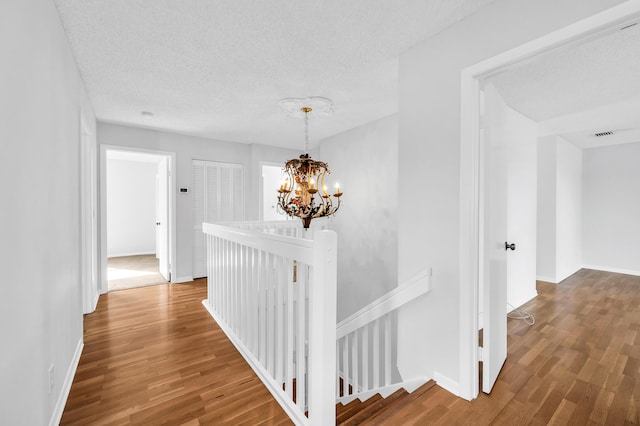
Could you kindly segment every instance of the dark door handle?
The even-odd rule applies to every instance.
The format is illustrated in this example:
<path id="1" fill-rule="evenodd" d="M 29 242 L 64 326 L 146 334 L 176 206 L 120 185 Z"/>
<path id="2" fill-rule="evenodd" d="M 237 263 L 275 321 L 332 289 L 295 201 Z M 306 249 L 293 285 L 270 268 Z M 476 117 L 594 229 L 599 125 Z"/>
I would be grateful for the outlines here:
<path id="1" fill-rule="evenodd" d="M 156 226 L 160 226 L 161 223 L 160 222 L 156 222 Z"/>
<path id="2" fill-rule="evenodd" d="M 505 243 L 505 250 L 512 249 L 510 250 L 515 251 L 516 247 L 515 243 L 508 244 L 510 243 L 506 242 Z"/>

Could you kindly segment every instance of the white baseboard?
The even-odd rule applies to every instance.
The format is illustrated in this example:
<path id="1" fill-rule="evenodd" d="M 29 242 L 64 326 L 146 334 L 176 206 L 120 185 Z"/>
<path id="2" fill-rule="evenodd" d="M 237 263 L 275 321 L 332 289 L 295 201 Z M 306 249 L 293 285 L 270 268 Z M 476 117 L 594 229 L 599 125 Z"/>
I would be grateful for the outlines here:
<path id="1" fill-rule="evenodd" d="M 460 396 L 460 387 L 458 382 L 451 379 L 437 372 L 434 372 L 434 376 L 433 378 L 437 385 L 457 396 Z"/>
<path id="2" fill-rule="evenodd" d="M 573 275 L 582 269 L 582 265 L 571 272 L 563 275 L 563 276 L 558 277 L 558 281 L 557 282 L 559 283 Z"/>
<path id="3" fill-rule="evenodd" d="M 541 276 L 537 276 L 536 279 L 537 281 L 541 281 L 557 284 L 555 277 Z"/>
<path id="4" fill-rule="evenodd" d="M 184 277 L 176 277 L 176 278 L 171 280 L 171 283 L 174 284 L 180 283 L 189 282 L 193 281 L 193 278 L 190 276 L 186 276 Z"/>
<path id="5" fill-rule="evenodd" d="M 640 276 L 640 270 L 634 270 L 619 268 L 609 267 L 605 266 L 589 265 L 583 265 L 582 268 L 602 271 L 616 273 L 625 274 L 629 275 Z"/>
<path id="6" fill-rule="evenodd" d="M 76 349 L 70 364 L 57 401 L 49 423 L 50 426 L 55 426 L 59 425 L 71 388 L 71 387 L 79 362 L 84 345 L 82 337 L 78 342 Z"/>
<path id="7" fill-rule="evenodd" d="M 94 312 L 96 310 L 98 301 L 99 301 L 99 296 L 101 295 L 97 291 L 94 299 L 92 303 L 92 307 L 91 312 Z"/>

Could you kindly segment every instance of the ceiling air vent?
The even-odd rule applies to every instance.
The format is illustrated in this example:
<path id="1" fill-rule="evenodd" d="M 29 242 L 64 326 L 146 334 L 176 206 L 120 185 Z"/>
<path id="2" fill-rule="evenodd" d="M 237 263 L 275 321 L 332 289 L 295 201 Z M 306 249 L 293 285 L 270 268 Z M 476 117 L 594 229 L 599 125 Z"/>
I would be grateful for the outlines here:
<path id="1" fill-rule="evenodd" d="M 609 136 L 614 134 L 614 131 L 607 131 L 603 132 L 595 133 L 594 136 L 599 137 Z"/>

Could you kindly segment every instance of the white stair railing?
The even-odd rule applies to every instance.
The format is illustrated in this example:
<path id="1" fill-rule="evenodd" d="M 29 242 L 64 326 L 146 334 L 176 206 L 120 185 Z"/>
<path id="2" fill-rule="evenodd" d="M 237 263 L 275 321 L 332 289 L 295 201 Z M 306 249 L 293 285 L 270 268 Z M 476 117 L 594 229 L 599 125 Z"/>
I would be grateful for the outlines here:
<path id="1" fill-rule="evenodd" d="M 336 234 L 332 231 L 316 231 L 311 239 L 295 238 L 253 230 L 205 223 L 202 227 L 207 239 L 208 297 L 203 304 L 293 421 L 299 425 L 335 425 L 335 383 L 336 359 L 331 354 L 336 354 Z M 286 233 L 289 225 L 272 228 Z"/>
<path id="2" fill-rule="evenodd" d="M 337 342 L 336 347 L 337 371 L 336 388 L 337 402 L 345 404 L 357 398 L 363 401 L 378 393 L 384 398 L 402 387 L 411 392 L 426 382 L 427 378 L 400 379 L 396 371 L 396 355 L 393 350 L 397 346 L 393 340 L 397 329 L 397 314 L 399 309 L 407 303 L 431 290 L 429 272 L 425 271 L 337 324 Z"/>

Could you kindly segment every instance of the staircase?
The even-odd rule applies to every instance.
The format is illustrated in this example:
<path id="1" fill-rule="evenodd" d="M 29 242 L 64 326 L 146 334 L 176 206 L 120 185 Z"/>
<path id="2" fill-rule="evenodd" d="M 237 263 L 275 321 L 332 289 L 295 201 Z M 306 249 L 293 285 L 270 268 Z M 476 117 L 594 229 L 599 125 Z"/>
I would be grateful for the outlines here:
<path id="1" fill-rule="evenodd" d="M 402 388 L 385 398 L 383 398 L 379 393 L 363 402 L 357 399 L 352 401 L 347 404 L 338 403 L 336 406 L 336 424 L 345 426 L 367 424 L 375 425 L 384 424 L 393 415 L 412 405 L 419 398 L 430 391 L 435 385 L 434 380 L 430 380 L 411 393 Z"/>
<path id="2" fill-rule="evenodd" d="M 296 425 L 358 424 L 372 422 L 376 424 L 410 404 L 434 386 L 430 377 L 402 377 L 397 366 L 396 339 L 399 313 L 405 305 L 432 290 L 428 269 L 336 324 L 337 277 L 337 237 L 333 231 L 321 230 L 305 233 L 293 222 L 246 222 L 241 224 L 203 224 L 207 247 L 208 298 L 202 303 Z"/>

